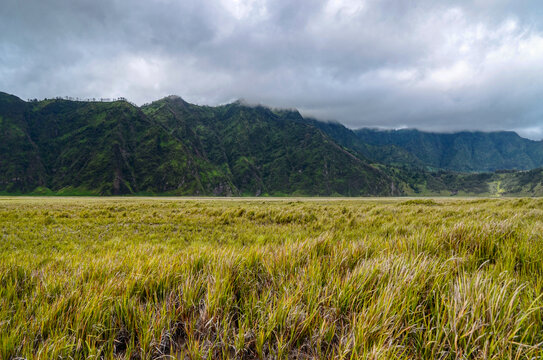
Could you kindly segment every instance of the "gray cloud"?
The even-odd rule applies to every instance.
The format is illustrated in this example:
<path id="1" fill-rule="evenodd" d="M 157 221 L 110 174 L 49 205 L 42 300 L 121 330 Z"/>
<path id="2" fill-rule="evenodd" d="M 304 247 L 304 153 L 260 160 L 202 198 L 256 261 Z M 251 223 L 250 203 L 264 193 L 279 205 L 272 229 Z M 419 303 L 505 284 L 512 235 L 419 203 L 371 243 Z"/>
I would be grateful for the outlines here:
<path id="1" fill-rule="evenodd" d="M 126 97 L 141 104 L 171 94 L 178 94 L 188 101 L 214 105 L 240 98 L 277 107 L 296 107 L 307 115 L 337 120 L 349 126 L 408 127 L 445 131 L 465 129 L 497 130 L 511 129 L 533 138 L 543 138 L 543 7 L 535 0 L 412 1 L 398 0 L 165 0 L 27 1 L 3 0 L 0 22 L 0 89 L 25 98 L 62 96 L 95 97 Z"/>

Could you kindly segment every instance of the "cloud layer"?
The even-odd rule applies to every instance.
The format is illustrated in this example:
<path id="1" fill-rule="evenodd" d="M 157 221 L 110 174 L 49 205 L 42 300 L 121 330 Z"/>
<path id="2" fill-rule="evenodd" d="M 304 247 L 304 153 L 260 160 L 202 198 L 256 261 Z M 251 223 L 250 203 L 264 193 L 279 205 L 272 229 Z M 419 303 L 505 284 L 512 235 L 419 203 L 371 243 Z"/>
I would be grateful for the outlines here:
<path id="1" fill-rule="evenodd" d="M 214 105 L 242 98 L 250 102 L 282 107 L 297 107 L 305 115 L 339 121 L 350 127 L 415 127 L 428 130 L 447 131 L 466 129 L 493 130 L 515 130 L 528 137 L 543 138 L 543 9 L 538 0 L 409 1 L 401 0 L 99 0 L 91 1 L 37 0 L 4 0 L 0 17 L 0 89 L 26 98 L 62 96 L 95 97 L 124 97 L 141 104 L 171 94 L 177 94 L 191 102 Z"/>

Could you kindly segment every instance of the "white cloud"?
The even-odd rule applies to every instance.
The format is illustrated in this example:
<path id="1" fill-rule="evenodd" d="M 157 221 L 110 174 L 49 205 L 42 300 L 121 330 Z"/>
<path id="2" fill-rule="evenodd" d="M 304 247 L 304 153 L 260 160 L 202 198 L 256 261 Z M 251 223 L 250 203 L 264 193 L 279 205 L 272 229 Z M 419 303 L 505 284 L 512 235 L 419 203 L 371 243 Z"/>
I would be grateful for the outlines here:
<path id="1" fill-rule="evenodd" d="M 301 108 L 304 113 L 341 121 L 350 127 L 371 126 L 391 127 L 406 126 L 434 130 L 480 129 L 485 130 L 513 129 L 531 136 L 541 136 L 543 105 L 540 100 L 543 93 L 543 15 L 539 1 L 477 0 L 473 1 L 333 0 L 204 0 L 118 1 L 98 0 L 94 2 L 53 0 L 49 2 L 5 0 L 0 17 L 0 89 L 26 98 L 65 95 L 85 97 L 126 97 L 141 104 L 169 94 L 178 94 L 191 102 L 218 104 L 236 98 L 278 106 Z"/>

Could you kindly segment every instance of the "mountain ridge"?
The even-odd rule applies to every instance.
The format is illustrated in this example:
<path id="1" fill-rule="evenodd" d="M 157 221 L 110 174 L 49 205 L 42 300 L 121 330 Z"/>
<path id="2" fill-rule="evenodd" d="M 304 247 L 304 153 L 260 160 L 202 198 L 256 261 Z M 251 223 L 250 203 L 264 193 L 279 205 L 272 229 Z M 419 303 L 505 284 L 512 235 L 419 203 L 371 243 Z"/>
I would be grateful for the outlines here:
<path id="1" fill-rule="evenodd" d="M 473 172 L 480 172 L 502 170 L 529 170 L 543 166 L 543 141 L 537 141 L 524 138 L 512 131 L 494 131 L 490 132 L 476 131 L 464 131 L 449 133 L 426 132 L 415 129 L 381 130 L 363 128 L 354 131 L 362 142 L 368 144 L 376 146 L 394 146 L 408 152 L 421 164 L 429 168 Z"/>
<path id="2" fill-rule="evenodd" d="M 470 194 L 474 195 L 541 194 L 541 171 L 492 173 L 481 165 L 491 166 L 492 170 L 512 168 L 528 169 L 543 164 L 543 150 L 539 152 L 539 142 L 525 139 L 513 132 L 463 132 L 452 134 L 430 133 L 414 130 L 349 129 L 337 122 L 326 122 L 304 117 L 295 109 L 280 109 L 259 105 L 248 105 L 241 101 L 215 106 L 190 104 L 178 96 L 169 96 L 138 107 L 122 98 L 115 101 L 76 101 L 57 98 L 53 99 L 25 101 L 6 93 L 0 93 L 0 193 L 13 193 L 114 195 L 121 194 L 211 195 L 220 196 L 246 195 L 361 196 L 436 195 Z"/>
<path id="3" fill-rule="evenodd" d="M 249 107 L 236 103 L 215 107 L 192 105 L 177 97 L 168 97 L 139 108 L 125 101 L 101 102 L 72 101 L 60 99 L 26 102 L 8 95 L 2 95 L 0 110 L 0 127 L 4 146 L 2 153 L 13 154 L 12 158 L 4 157 L 0 164 L 0 191 L 30 193 L 41 187 L 44 192 L 112 195 L 119 194 L 226 195 L 298 194 L 303 195 L 394 195 L 392 180 L 386 173 L 345 151 L 323 133 L 312 127 L 292 120 L 290 113 L 276 113 L 262 106 Z"/>

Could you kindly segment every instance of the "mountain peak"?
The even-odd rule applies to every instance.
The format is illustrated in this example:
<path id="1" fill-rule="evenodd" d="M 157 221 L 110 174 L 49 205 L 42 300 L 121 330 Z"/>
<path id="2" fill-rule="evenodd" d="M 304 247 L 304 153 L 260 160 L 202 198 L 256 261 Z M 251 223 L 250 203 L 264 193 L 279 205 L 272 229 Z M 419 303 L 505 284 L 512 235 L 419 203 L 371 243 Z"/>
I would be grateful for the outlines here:
<path id="1" fill-rule="evenodd" d="M 177 95 L 171 95 L 164 97 L 163 100 L 169 101 L 173 101 L 187 103 L 183 98 Z"/>
<path id="2" fill-rule="evenodd" d="M 251 103 L 244 98 L 239 98 L 231 103 L 231 105 L 244 106 L 248 107 L 252 107 L 259 106 L 252 103 Z"/>
<path id="3" fill-rule="evenodd" d="M 16 96 L 8 93 L 2 92 L 0 90 L 0 100 L 14 102 L 23 102 L 25 101 Z"/>

